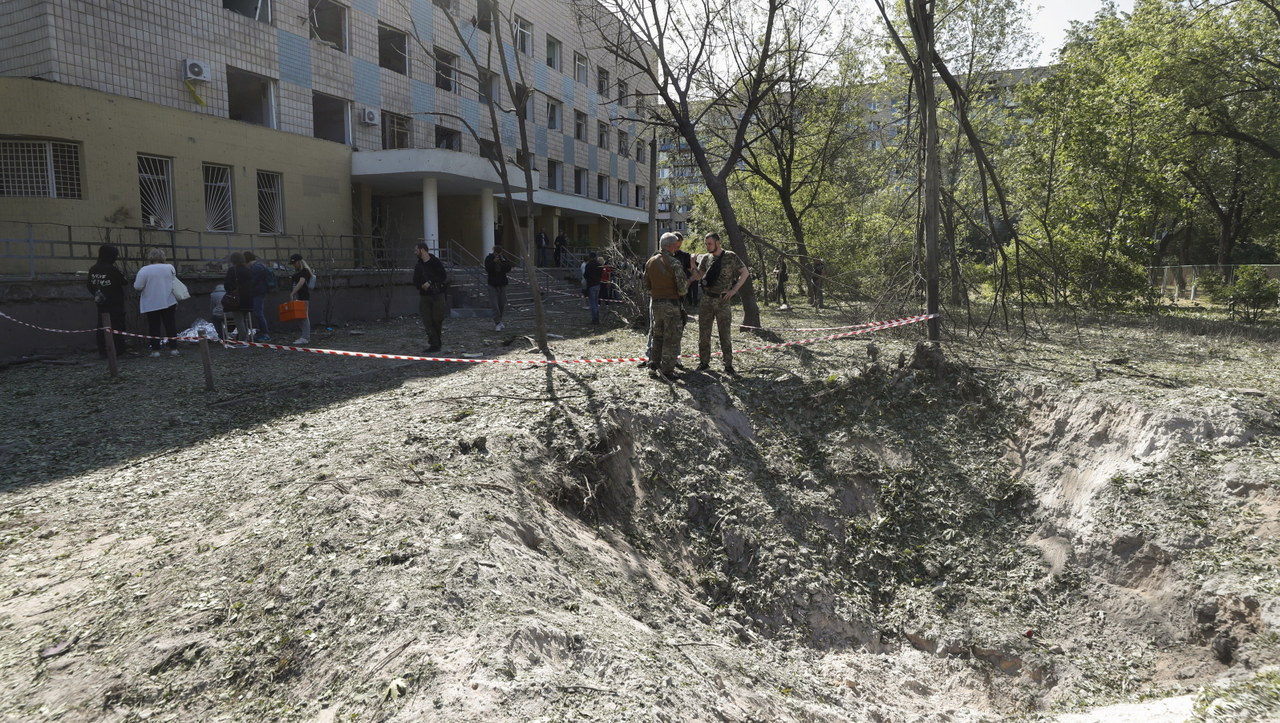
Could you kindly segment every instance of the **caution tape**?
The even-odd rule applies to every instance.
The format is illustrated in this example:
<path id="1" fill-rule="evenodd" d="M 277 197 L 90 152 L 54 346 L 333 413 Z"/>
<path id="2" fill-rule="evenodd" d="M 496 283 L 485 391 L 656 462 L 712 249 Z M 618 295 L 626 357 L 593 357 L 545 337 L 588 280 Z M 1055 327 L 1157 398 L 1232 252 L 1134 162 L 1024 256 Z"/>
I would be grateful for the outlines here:
<path id="1" fill-rule="evenodd" d="M 643 362 L 650 360 L 646 357 L 566 359 L 500 359 L 403 355 L 303 347 L 256 342 L 221 340 L 224 347 L 231 348 L 258 348 L 334 356 L 391 360 L 520 365 L 583 364 Z M 734 350 L 734 354 L 766 351 L 839 339 L 908 325 L 940 316 L 939 314 L 927 314 L 886 321 L 866 323 L 851 331 L 793 341 Z M 97 331 L 108 327 L 75 330 L 55 329 L 34 325 L 0 312 L 0 316 L 16 323 L 44 331 L 64 333 L 80 333 Z M 155 337 L 110 329 L 113 333 L 134 338 L 199 342 L 201 337 Z M 679 358 L 699 358 L 698 354 L 682 354 Z M 712 356 L 722 356 L 722 352 L 716 351 Z"/>

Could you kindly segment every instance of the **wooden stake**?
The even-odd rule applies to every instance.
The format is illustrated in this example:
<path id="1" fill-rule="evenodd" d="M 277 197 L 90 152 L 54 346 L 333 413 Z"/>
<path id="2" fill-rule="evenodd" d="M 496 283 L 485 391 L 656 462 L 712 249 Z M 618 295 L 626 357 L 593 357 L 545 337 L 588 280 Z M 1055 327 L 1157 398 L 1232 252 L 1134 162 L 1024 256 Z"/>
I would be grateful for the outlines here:
<path id="1" fill-rule="evenodd" d="M 208 339 L 205 332 L 202 328 L 199 332 L 199 348 L 204 370 L 206 390 L 211 392 L 215 389 Z"/>
<path id="2" fill-rule="evenodd" d="M 114 378 L 119 377 L 119 370 L 115 344 L 115 335 L 112 330 L 109 313 L 100 313 L 100 326 L 105 327 L 103 332 L 105 336 L 105 350 L 107 358 L 110 376 Z"/>

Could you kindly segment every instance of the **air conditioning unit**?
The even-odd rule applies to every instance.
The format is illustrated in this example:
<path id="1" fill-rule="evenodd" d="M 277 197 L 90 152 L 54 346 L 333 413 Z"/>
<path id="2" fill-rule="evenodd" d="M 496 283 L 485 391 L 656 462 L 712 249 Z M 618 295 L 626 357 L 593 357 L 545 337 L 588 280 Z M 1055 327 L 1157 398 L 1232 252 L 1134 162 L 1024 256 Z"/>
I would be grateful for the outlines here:
<path id="1" fill-rule="evenodd" d="M 373 126 L 379 124 L 379 114 L 378 110 L 370 108 L 361 108 L 358 113 L 358 117 L 359 123 L 363 125 Z"/>
<path id="2" fill-rule="evenodd" d="M 201 82 L 207 82 L 210 78 L 210 68 L 209 64 L 201 60 L 189 59 L 184 59 L 183 62 L 185 80 Z"/>

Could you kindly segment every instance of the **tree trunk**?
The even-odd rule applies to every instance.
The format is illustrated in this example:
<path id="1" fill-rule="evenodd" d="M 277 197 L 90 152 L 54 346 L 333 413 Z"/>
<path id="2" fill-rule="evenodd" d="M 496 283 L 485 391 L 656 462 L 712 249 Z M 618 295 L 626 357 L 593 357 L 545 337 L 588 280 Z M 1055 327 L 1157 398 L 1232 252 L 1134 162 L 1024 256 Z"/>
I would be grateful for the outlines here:
<path id="1" fill-rule="evenodd" d="M 926 314 L 939 314 L 939 295 L 938 227 L 940 188 L 940 166 L 936 104 L 936 89 L 933 78 L 932 61 L 934 54 L 934 21 L 932 0 L 911 0 L 907 10 L 916 49 L 917 94 L 922 121 L 921 126 L 924 161 L 923 225 L 925 276 Z M 935 344 L 940 342 L 940 320 L 936 317 L 928 321 L 928 341 Z"/>

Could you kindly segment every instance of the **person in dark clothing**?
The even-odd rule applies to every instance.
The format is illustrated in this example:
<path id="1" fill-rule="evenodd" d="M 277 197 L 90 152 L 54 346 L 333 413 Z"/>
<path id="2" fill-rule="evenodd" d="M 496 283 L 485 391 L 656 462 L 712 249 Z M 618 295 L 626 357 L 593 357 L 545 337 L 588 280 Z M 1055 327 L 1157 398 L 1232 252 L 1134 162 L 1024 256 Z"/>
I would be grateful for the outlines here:
<path id="1" fill-rule="evenodd" d="M 600 296 L 603 268 L 600 263 L 596 252 L 590 252 L 585 266 L 584 275 L 591 314 L 591 323 L 597 326 L 600 322 Z"/>
<path id="2" fill-rule="evenodd" d="M 503 317 L 506 305 L 507 289 L 509 282 L 507 274 L 512 270 L 513 266 L 500 244 L 495 244 L 492 251 L 484 260 L 484 267 L 486 272 L 489 297 L 493 311 L 493 319 L 495 326 L 495 332 L 504 330 Z"/>
<path id="3" fill-rule="evenodd" d="M 251 308 L 257 331 L 255 340 L 265 342 L 271 341 L 268 322 L 265 312 L 265 300 L 270 288 L 274 286 L 274 272 L 258 259 L 252 251 L 245 251 L 244 257 L 253 276 Z"/>
<path id="4" fill-rule="evenodd" d="M 224 314 L 235 313 L 236 336 L 238 340 L 248 342 L 255 341 L 252 317 L 252 292 L 254 288 L 254 277 L 243 252 L 233 252 L 229 259 L 231 265 L 224 279 L 225 294 L 223 298 Z"/>
<path id="5" fill-rule="evenodd" d="M 448 312 L 447 287 L 448 275 L 443 263 L 431 253 L 430 247 L 424 242 L 419 242 L 416 247 L 417 262 L 414 269 L 413 282 L 419 293 L 419 311 L 428 340 L 427 352 L 435 352 L 441 350 L 443 321 Z"/>
<path id="6" fill-rule="evenodd" d="M 676 232 L 680 244 L 677 248 L 673 255 L 679 262 L 684 272 L 689 289 L 683 297 L 682 310 L 682 325 L 688 323 L 689 317 L 688 310 L 689 308 L 688 303 L 693 293 L 692 288 L 697 285 L 688 282 L 692 275 L 693 265 L 693 256 L 688 252 L 683 250 L 683 241 L 684 237 L 682 233 Z"/>
<path id="7" fill-rule="evenodd" d="M 774 270 L 777 278 L 777 287 L 776 294 L 781 307 L 785 307 L 789 306 L 787 296 L 787 285 L 789 278 L 786 260 L 780 257 L 777 266 Z"/>
<path id="8" fill-rule="evenodd" d="M 826 274 L 826 270 L 825 263 L 820 259 L 815 259 L 812 270 L 813 275 L 812 288 L 812 303 L 816 309 L 823 309 L 825 305 L 824 293 L 823 286 L 825 282 Z"/>
<path id="9" fill-rule="evenodd" d="M 539 229 L 535 235 L 535 243 L 537 255 L 537 266 L 542 267 L 546 267 L 549 253 L 549 240 L 546 233 Z"/>
<path id="10" fill-rule="evenodd" d="M 565 256 L 565 252 L 567 245 L 567 239 L 562 231 L 557 236 L 554 241 L 554 263 L 555 267 L 559 268 L 563 267 L 563 263 Z"/>
<path id="11" fill-rule="evenodd" d="M 126 327 L 125 304 L 125 291 L 128 281 L 115 263 L 119 256 L 119 248 L 110 244 L 102 244 L 99 249 L 97 262 L 89 270 L 87 284 L 88 291 L 93 295 L 97 311 L 93 327 L 99 327 L 102 314 L 109 314 L 111 329 L 124 331 Z M 120 355 L 128 351 L 128 347 L 123 336 L 113 333 L 115 352 Z M 107 332 L 100 329 L 97 333 L 97 343 L 99 354 L 105 356 L 107 352 L 106 343 Z"/>

